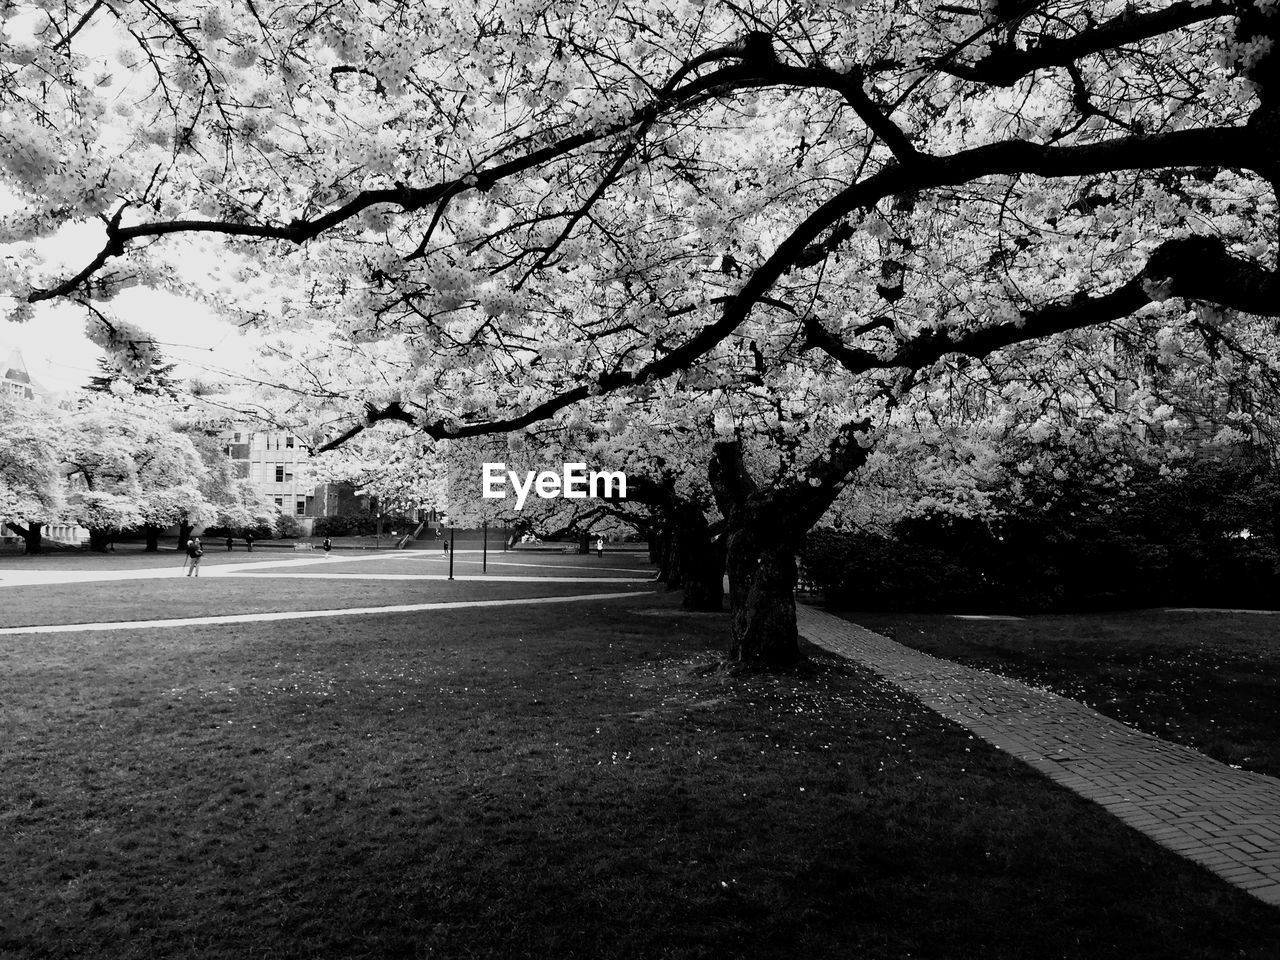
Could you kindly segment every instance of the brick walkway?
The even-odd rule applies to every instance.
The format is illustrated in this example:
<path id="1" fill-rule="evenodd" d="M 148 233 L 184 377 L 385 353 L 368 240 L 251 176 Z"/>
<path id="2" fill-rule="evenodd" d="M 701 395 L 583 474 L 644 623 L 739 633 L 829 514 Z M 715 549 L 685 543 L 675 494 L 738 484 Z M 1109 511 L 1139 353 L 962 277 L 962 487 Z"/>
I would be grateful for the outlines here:
<path id="1" fill-rule="evenodd" d="M 1234 769 L 1191 749 L 1142 733 L 1072 700 L 1020 682 L 924 654 L 824 612 L 798 604 L 799 632 L 817 646 L 859 662 L 919 698 L 925 705 L 1103 807 L 1128 824 L 1266 902 L 1280 907 L 1280 779 Z"/>

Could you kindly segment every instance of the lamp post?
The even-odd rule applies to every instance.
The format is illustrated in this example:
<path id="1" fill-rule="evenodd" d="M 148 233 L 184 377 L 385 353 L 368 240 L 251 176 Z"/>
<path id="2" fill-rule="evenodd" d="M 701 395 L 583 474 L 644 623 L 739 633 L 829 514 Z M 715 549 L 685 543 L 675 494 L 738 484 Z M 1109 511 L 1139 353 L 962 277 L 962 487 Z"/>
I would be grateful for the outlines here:
<path id="1" fill-rule="evenodd" d="M 487 573 L 487 520 L 484 520 L 482 525 L 483 535 L 482 560 L 482 573 Z"/>
<path id="2" fill-rule="evenodd" d="M 455 529 L 451 526 L 450 534 L 449 557 L 449 573 L 448 580 L 452 581 L 454 578 L 453 574 L 454 560 L 454 541 Z"/>

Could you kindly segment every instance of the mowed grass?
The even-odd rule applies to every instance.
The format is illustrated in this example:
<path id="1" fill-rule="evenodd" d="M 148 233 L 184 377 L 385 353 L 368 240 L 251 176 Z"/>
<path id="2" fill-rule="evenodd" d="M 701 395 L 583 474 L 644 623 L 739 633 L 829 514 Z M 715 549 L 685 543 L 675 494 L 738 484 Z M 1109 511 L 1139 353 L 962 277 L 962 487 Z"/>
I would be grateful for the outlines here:
<path id="1" fill-rule="evenodd" d="M 1228 613 L 1181 613 L 1150 610 L 1112 614 L 1039 616 L 1018 620 L 971 621 L 942 616 L 832 612 L 927 653 L 986 669 L 1054 690 L 1144 731 L 1194 747 L 1217 760 L 1280 777 L 1280 618 L 1268 615 Z"/>
<path id="2" fill-rule="evenodd" d="M 184 576 L 181 557 L 138 553 L 88 557 L 71 554 L 0 564 L 0 627 L 177 618 L 379 606 L 399 604 L 562 596 L 651 588 L 649 571 L 638 566 L 603 569 L 590 558 L 540 565 L 535 558 L 524 558 L 517 567 L 490 565 L 487 574 L 482 573 L 482 560 L 455 563 L 456 581 L 447 581 L 448 564 L 434 557 L 400 553 L 367 554 L 364 560 L 308 554 L 265 557 L 255 550 L 255 554 L 215 552 L 204 557 L 199 578 Z M 17 585 L 20 577 L 33 571 L 72 576 L 97 571 L 135 576 L 140 572 L 155 571 L 156 578 Z M 532 582 L 515 582 L 503 577 L 520 577 Z M 578 582 L 556 582 L 568 576 Z"/>
<path id="3" fill-rule="evenodd" d="M 370 607 L 423 603 L 570 596 L 631 590 L 626 583 L 519 583 L 463 581 L 338 581 L 304 577 L 224 579 L 206 577 L 157 580 L 36 585 L 0 590 L 0 628 L 70 623 L 92 623 Z"/>
<path id="4" fill-rule="evenodd" d="M 513 958 L 877 957 L 882 958 L 1274 958 L 1280 943 L 1280 914 L 1151 842 L 863 673 L 815 652 L 813 667 L 793 676 L 735 676 L 723 668 L 724 619 L 680 612 L 673 596 L 178 630 L 0 636 L 0 956 L 20 958 L 464 957 Z"/>

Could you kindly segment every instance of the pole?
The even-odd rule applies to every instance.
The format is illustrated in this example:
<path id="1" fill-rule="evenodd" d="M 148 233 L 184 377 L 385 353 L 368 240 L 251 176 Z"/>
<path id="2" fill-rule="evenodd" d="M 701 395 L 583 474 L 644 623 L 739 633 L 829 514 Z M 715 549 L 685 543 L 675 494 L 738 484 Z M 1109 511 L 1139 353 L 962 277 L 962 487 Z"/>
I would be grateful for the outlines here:
<path id="1" fill-rule="evenodd" d="M 482 564 L 482 573 L 487 573 L 487 519 L 483 523 L 483 541 Z"/>
<path id="2" fill-rule="evenodd" d="M 449 574 L 448 578 L 451 582 L 454 578 L 453 576 L 454 558 L 454 540 L 455 530 L 451 526 L 450 537 L 449 562 Z"/>

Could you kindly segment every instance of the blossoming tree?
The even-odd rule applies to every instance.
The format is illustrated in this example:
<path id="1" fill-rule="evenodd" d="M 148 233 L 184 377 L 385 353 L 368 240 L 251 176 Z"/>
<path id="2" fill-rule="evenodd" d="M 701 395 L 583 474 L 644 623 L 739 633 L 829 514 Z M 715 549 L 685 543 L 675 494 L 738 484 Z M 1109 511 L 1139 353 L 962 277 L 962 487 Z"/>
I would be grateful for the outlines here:
<path id="1" fill-rule="evenodd" d="M 715 454 L 713 483 L 726 521 L 736 644 L 742 659 L 784 664 L 796 656 L 791 600 L 795 538 L 821 515 L 867 456 L 879 428 L 941 382 L 1021 379 L 1031 402 L 1053 402 L 1053 380 L 1090 357 L 1192 344 L 1209 362 L 1241 365 L 1261 383 L 1275 376 L 1273 330 L 1259 319 L 1280 314 L 1275 222 L 1280 173 L 1280 15 L 1274 0 L 984 0 L 971 4 L 660 0 L 635 6 L 549 0 L 287 2 L 282 4 L 34 2 L 6 5 L 0 95 L 12 141 L 0 164 L 18 207 L 3 219 L 9 242 L 1 281 L 18 299 L 19 317 L 55 300 L 79 302 L 123 357 L 134 340 L 110 315 L 110 297 L 124 285 L 156 285 L 213 299 L 229 316 L 292 336 L 303 368 L 321 375 L 295 383 L 301 398 L 350 401 L 353 418 L 330 434 L 338 443 L 379 419 L 401 420 L 437 440 L 527 428 L 602 393 L 647 400 L 659 383 L 726 399 L 754 385 L 793 446 L 780 473 L 752 446 L 756 420 L 725 399 L 728 428 Z M 97 232 L 93 249 L 76 262 L 47 242 L 79 223 Z M 348 351 L 395 361 L 354 382 L 340 359 Z M 1066 392 L 1090 391 L 1086 374 Z"/>

